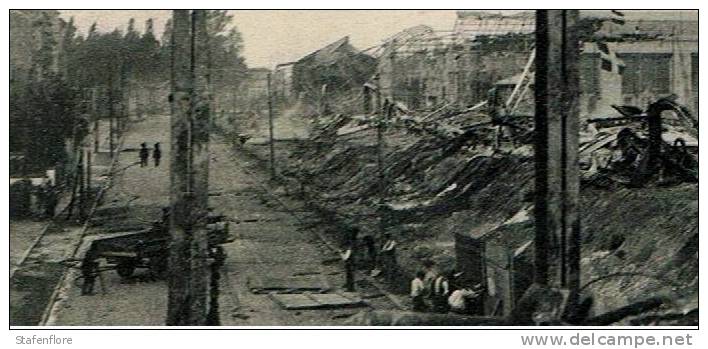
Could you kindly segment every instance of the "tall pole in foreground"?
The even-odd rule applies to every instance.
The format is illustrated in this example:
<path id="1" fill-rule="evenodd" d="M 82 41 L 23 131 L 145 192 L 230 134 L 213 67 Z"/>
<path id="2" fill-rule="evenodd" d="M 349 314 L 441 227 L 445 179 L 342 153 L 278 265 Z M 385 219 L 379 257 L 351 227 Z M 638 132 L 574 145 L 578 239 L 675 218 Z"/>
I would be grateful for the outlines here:
<path id="1" fill-rule="evenodd" d="M 273 180 L 276 176 L 275 163 L 274 133 L 274 124 L 273 105 L 271 87 L 271 73 L 269 72 L 267 76 L 267 89 L 269 126 L 269 135 L 270 165 L 270 169 L 271 177 Z"/>
<path id="2" fill-rule="evenodd" d="M 173 10 L 171 97 L 171 161 L 170 165 L 171 193 L 170 231 L 171 239 L 169 255 L 168 304 L 167 325 L 205 325 L 207 310 L 207 262 L 208 252 L 206 226 L 208 187 L 208 142 L 209 138 L 208 49 L 204 11 L 194 11 L 191 16 L 189 10 Z"/>
<path id="3" fill-rule="evenodd" d="M 208 302 L 209 275 L 207 222 L 208 210 L 209 163 L 209 149 L 211 105 L 212 101 L 210 89 L 210 58 L 207 25 L 206 10 L 192 10 L 192 74 L 194 87 L 193 94 L 191 159 L 193 166 L 193 189 L 196 203 L 192 209 L 193 223 L 192 260 L 192 286 L 193 298 L 190 323 L 194 325 L 206 325 Z"/>
<path id="4" fill-rule="evenodd" d="M 578 153 L 579 111 L 579 85 L 578 81 L 579 49 L 577 33 L 578 10 L 538 10 L 536 24 L 536 45 L 537 49 L 535 87 L 535 157 L 536 179 L 535 204 L 536 235 L 535 240 L 535 282 L 543 285 L 558 286 L 570 289 L 569 307 L 577 304 L 577 292 L 579 287 L 580 235 L 580 225 L 578 211 L 579 185 Z M 549 275 L 549 256 L 556 256 L 559 262 L 557 278 Z"/>

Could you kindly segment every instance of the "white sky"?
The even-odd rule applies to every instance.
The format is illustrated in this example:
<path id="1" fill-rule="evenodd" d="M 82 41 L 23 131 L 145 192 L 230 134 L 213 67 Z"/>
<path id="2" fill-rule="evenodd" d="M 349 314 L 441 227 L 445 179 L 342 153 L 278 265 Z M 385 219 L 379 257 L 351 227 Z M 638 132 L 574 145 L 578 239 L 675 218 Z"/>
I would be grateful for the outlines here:
<path id="1" fill-rule="evenodd" d="M 451 10 L 239 10 L 229 12 L 234 15 L 234 23 L 242 34 L 244 42 L 244 54 L 249 67 L 273 67 L 277 64 L 296 60 L 348 34 L 352 44 L 359 49 L 364 49 L 378 44 L 383 40 L 407 28 L 422 24 L 430 26 L 435 30 L 452 30 L 457 13 Z M 156 37 L 161 38 L 164 24 L 171 15 L 170 10 L 61 10 L 62 16 L 67 19 L 73 17 L 80 32 L 85 33 L 93 22 L 97 22 L 100 31 L 110 31 L 116 28 L 125 29 L 130 18 L 135 18 L 137 29 L 142 32 L 146 19 L 154 18 Z M 624 11 L 628 19 L 634 19 L 638 16 L 645 19 L 686 19 L 682 17 L 697 17 L 697 11 L 664 11 Z M 595 12 L 606 15 L 609 11 L 582 11 L 586 13 Z M 489 12 L 519 12 L 513 10 Z"/>
<path id="2" fill-rule="evenodd" d="M 272 67 L 277 64 L 296 60 L 348 34 L 352 44 L 360 50 L 380 43 L 384 39 L 406 28 L 421 24 L 429 25 L 436 30 L 452 30 L 456 16 L 455 11 L 445 10 L 398 10 L 394 11 L 338 10 L 334 11 L 306 10 L 243 10 L 230 12 L 234 15 L 234 23 L 242 34 L 244 41 L 244 55 L 250 67 Z M 167 10 L 62 10 L 62 16 L 67 19 L 73 16 L 80 33 L 85 33 L 93 22 L 97 22 L 99 31 L 110 31 L 117 27 L 124 30 L 130 18 L 135 18 L 137 30 L 143 30 L 145 20 L 153 17 L 155 25 L 155 33 L 158 39 L 162 36 L 164 23 L 172 14 Z"/>

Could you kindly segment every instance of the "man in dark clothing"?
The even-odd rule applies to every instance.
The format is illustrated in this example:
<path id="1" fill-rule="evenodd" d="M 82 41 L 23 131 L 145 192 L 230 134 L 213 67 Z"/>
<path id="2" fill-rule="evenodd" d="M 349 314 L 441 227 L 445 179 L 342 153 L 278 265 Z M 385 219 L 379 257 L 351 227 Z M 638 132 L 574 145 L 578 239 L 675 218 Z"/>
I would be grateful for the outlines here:
<path id="1" fill-rule="evenodd" d="M 155 143 L 153 151 L 153 156 L 155 167 L 158 167 L 160 163 L 161 155 L 160 143 L 158 142 L 159 143 Z"/>
<path id="2" fill-rule="evenodd" d="M 340 251 L 340 255 L 342 260 L 344 264 L 345 274 L 345 283 L 344 287 L 345 291 L 350 292 L 355 292 L 354 281 L 354 276 L 355 268 L 353 256 L 353 247 L 349 243 L 345 251 Z"/>
<path id="3" fill-rule="evenodd" d="M 439 274 L 433 281 L 430 294 L 433 311 L 440 313 L 447 313 L 449 309 L 448 302 L 448 298 L 450 294 L 449 282 L 445 275 Z"/>
<path id="4" fill-rule="evenodd" d="M 58 203 L 57 194 L 55 190 L 54 186 L 52 186 L 50 182 L 46 182 L 41 189 L 44 202 L 45 206 L 45 216 L 48 218 L 53 218 L 55 215 L 56 207 Z"/>
<path id="5" fill-rule="evenodd" d="M 148 165 L 149 151 L 147 147 L 146 148 L 146 143 L 141 143 L 141 148 L 139 152 L 140 161 L 140 165 L 141 167 L 145 167 Z"/>

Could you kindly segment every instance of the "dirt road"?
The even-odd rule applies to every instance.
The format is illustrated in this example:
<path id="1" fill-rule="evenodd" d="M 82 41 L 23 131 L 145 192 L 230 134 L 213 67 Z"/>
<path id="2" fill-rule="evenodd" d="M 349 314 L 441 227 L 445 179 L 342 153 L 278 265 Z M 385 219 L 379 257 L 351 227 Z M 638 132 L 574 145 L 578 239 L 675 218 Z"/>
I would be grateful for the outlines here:
<path id="1" fill-rule="evenodd" d="M 309 213 L 295 200 L 289 200 L 282 191 L 268 186 L 265 174 L 245 156 L 217 137 L 210 144 L 211 161 L 210 172 L 210 206 L 231 220 L 230 228 L 237 238 L 235 242 L 225 245 L 228 256 L 221 275 L 219 304 L 221 325 L 342 325 L 348 316 L 366 308 L 291 311 L 282 309 L 266 294 L 252 294 L 248 284 L 260 277 L 280 278 L 306 276 L 328 285 L 336 291 L 344 282 L 339 256 L 319 238 L 316 218 Z M 139 275 L 129 282 L 122 281 L 114 272 L 105 272 L 103 279 L 103 289 L 98 281 L 95 295 L 81 297 L 79 289 L 71 279 L 67 280 L 61 300 L 52 310 L 50 325 L 163 325 L 166 312 L 167 287 L 163 280 L 149 281 Z M 143 222 L 158 219 L 159 207 L 168 203 L 169 191 L 169 116 L 159 116 L 134 124 L 125 138 L 124 151 L 120 155 L 118 168 L 125 168 L 117 177 L 107 196 L 106 204 L 130 204 L 137 208 Z M 163 150 L 163 163 L 159 168 L 132 166 L 137 157 L 137 152 L 131 151 L 144 142 L 161 142 Z M 358 284 L 358 292 L 372 308 L 389 309 L 395 306 L 372 285 L 364 280 Z M 101 227 L 94 227 L 89 235 L 102 235 Z"/>

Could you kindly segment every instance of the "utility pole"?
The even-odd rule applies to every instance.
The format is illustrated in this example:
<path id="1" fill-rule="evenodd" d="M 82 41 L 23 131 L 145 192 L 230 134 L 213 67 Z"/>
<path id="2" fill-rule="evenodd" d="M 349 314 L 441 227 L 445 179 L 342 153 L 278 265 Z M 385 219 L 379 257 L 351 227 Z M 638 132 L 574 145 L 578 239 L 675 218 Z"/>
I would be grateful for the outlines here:
<path id="1" fill-rule="evenodd" d="M 378 207 L 379 215 L 379 235 L 382 236 L 385 231 L 385 217 L 384 205 L 386 198 L 387 185 L 386 180 L 384 158 L 385 145 L 384 134 L 386 125 L 392 115 L 393 109 L 393 105 L 387 101 L 382 108 L 378 109 L 379 113 L 377 127 L 377 166 L 379 190 L 379 203 Z"/>
<path id="2" fill-rule="evenodd" d="M 86 163 L 87 163 L 86 168 L 86 189 L 88 193 L 88 198 L 91 198 L 93 196 L 92 183 L 92 152 L 90 147 L 89 146 L 86 150 L 87 153 L 86 158 L 87 158 Z"/>
<path id="3" fill-rule="evenodd" d="M 84 164 L 84 152 L 83 141 L 79 147 L 78 152 L 77 175 L 78 175 L 79 207 L 79 219 L 83 221 L 86 216 L 86 194 Z"/>
<path id="4" fill-rule="evenodd" d="M 194 10 L 190 16 L 189 10 L 173 10 L 171 96 L 172 128 L 171 153 L 171 196 L 170 229 L 171 239 L 169 260 L 168 303 L 167 325 L 206 325 L 208 274 L 208 252 L 206 224 L 208 196 L 209 137 L 210 111 L 208 47 L 205 10 Z"/>
<path id="5" fill-rule="evenodd" d="M 94 139 L 93 141 L 94 153 L 99 153 L 99 145 L 100 141 L 99 136 L 99 117 L 97 111 L 97 94 L 98 92 L 96 86 L 91 89 L 91 114 L 93 118 L 93 133 Z"/>
<path id="6" fill-rule="evenodd" d="M 113 76 L 112 72 L 109 77 L 108 96 L 109 120 L 109 151 L 111 158 L 113 157 L 114 145 L 114 105 Z"/>
<path id="7" fill-rule="evenodd" d="M 210 63 L 209 42 L 207 26 L 206 10 L 192 10 L 192 73 L 194 85 L 192 119 L 193 117 L 191 155 L 192 156 L 195 205 L 193 209 L 194 221 L 194 237 L 192 243 L 192 289 L 193 295 L 191 324 L 200 325 L 206 325 L 208 302 L 209 271 L 208 254 L 208 240 L 206 224 L 206 220 L 208 213 L 209 167 L 209 142 L 210 134 L 212 97 L 210 89 Z"/>
<path id="8" fill-rule="evenodd" d="M 572 310 L 577 301 L 580 273 L 580 225 L 578 209 L 579 185 L 578 152 L 579 96 L 579 48 L 577 32 L 578 10 L 538 10 L 536 17 L 536 34 L 535 117 L 535 168 L 536 172 L 535 209 L 536 232 L 535 241 L 535 282 L 542 285 L 557 286 L 570 289 L 569 306 Z M 558 257 L 559 263 L 554 270 L 558 270 L 558 278 L 549 275 L 550 255 Z"/>
<path id="9" fill-rule="evenodd" d="M 275 161 L 274 135 L 274 124 L 273 105 L 271 89 L 271 73 L 269 72 L 267 76 L 267 89 L 269 128 L 270 167 L 271 180 L 276 178 Z"/>

